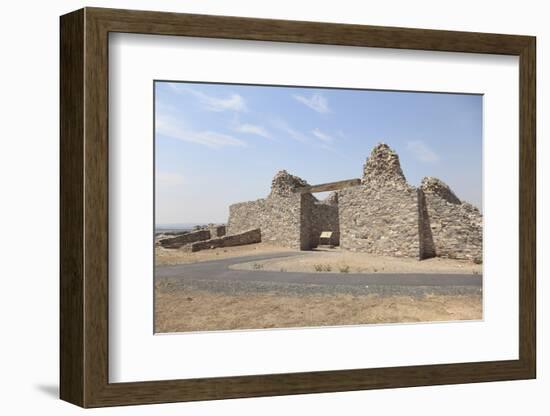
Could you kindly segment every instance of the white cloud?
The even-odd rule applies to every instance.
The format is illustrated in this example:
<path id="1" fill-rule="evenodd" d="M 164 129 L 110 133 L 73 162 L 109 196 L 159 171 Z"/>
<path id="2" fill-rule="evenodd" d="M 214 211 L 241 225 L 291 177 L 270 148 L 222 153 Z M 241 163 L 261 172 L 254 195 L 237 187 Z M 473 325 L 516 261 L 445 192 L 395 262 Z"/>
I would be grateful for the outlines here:
<path id="1" fill-rule="evenodd" d="M 321 95 L 316 93 L 309 98 L 299 95 L 293 95 L 293 98 L 302 103 L 313 110 L 319 113 L 326 113 L 330 112 L 330 110 L 327 99 Z"/>
<path id="2" fill-rule="evenodd" d="M 184 177 L 181 174 L 168 172 L 164 172 L 160 171 L 162 172 L 157 172 L 156 177 L 156 186 L 161 187 L 174 187 L 185 183 Z"/>
<path id="3" fill-rule="evenodd" d="M 293 128 L 285 121 L 281 119 L 276 118 L 276 119 L 271 120 L 271 124 L 276 128 L 295 140 L 303 142 L 307 141 L 307 136 L 302 133 L 298 131 Z"/>
<path id="4" fill-rule="evenodd" d="M 196 97 L 204 108 L 210 111 L 220 112 L 229 110 L 230 111 L 243 112 L 247 110 L 245 99 L 238 94 L 234 93 L 230 94 L 228 97 L 222 98 L 217 97 L 206 94 L 200 91 L 198 91 L 183 84 L 169 83 L 170 87 L 175 91 L 179 93 L 189 93 Z"/>
<path id="5" fill-rule="evenodd" d="M 291 126 L 284 120 L 279 118 L 271 119 L 272 126 L 282 132 L 287 136 L 295 140 L 302 142 L 308 142 L 311 144 L 322 143 L 322 147 L 328 146 L 333 142 L 334 138 L 330 135 L 322 131 L 318 128 L 313 129 L 310 133 L 305 134 L 300 131 L 295 129 Z"/>
<path id="6" fill-rule="evenodd" d="M 323 132 L 317 128 L 315 128 L 312 132 L 313 135 L 318 139 L 326 143 L 330 143 L 333 141 L 333 137 Z"/>
<path id="7" fill-rule="evenodd" d="M 266 138 L 271 138 L 271 136 L 267 130 L 264 127 L 247 123 L 238 123 L 234 126 L 234 130 L 241 133 L 257 135 Z"/>
<path id="8" fill-rule="evenodd" d="M 421 140 L 417 140 L 415 141 L 408 141 L 407 146 L 408 150 L 414 155 L 417 160 L 424 162 L 435 162 L 440 159 L 438 155 Z"/>
<path id="9" fill-rule="evenodd" d="M 158 117 L 155 121 L 155 129 L 157 134 L 188 142 L 196 143 L 215 149 L 219 149 L 226 146 L 237 146 L 246 147 L 246 142 L 232 136 L 211 131 L 194 131 L 185 127 L 182 123 L 170 117 Z"/>

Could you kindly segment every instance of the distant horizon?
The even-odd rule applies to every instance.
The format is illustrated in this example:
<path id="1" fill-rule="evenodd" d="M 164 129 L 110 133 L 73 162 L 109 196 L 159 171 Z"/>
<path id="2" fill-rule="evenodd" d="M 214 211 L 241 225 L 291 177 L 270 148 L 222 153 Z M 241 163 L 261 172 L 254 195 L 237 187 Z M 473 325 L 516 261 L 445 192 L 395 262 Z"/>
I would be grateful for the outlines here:
<path id="1" fill-rule="evenodd" d="M 163 223 L 155 224 L 155 229 L 180 229 L 191 228 L 200 225 L 207 225 L 213 222 L 210 222 L 212 221 L 208 222 L 204 222 L 182 223 Z M 219 224 L 217 223 L 212 223 L 215 224 Z"/>
<path id="2" fill-rule="evenodd" d="M 447 183 L 459 198 L 482 209 L 482 96 L 469 94 L 408 92 L 194 83 L 157 81 L 155 85 L 155 228 L 162 228 L 227 222 L 229 204 L 262 198 L 269 194 L 271 181 L 276 172 L 283 169 L 313 184 L 361 177 L 363 165 L 375 145 L 383 141 L 399 154 L 402 169 L 409 184 L 419 186 L 423 176 L 434 176 Z"/>

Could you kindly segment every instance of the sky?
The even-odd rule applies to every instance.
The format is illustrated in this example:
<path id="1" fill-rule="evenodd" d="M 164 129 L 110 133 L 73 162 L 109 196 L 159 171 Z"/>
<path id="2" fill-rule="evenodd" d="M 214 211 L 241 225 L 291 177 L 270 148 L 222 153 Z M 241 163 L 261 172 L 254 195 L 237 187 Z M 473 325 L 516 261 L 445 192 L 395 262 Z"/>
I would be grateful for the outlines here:
<path id="1" fill-rule="evenodd" d="M 227 221 L 229 204 L 262 198 L 269 194 L 271 181 L 276 172 L 283 169 L 314 184 L 361 177 L 364 163 L 373 147 L 380 142 L 386 143 L 398 153 L 404 174 L 411 185 L 418 186 L 424 176 L 435 176 L 447 183 L 460 199 L 482 207 L 482 95 L 292 87 L 155 81 L 155 225 L 222 223 Z"/>

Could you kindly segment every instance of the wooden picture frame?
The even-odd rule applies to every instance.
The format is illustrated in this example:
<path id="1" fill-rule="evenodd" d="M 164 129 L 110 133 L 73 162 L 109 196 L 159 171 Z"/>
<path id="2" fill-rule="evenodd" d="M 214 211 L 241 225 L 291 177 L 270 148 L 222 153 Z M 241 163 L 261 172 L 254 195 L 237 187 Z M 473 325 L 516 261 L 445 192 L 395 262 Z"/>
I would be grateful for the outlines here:
<path id="1" fill-rule="evenodd" d="M 60 22 L 61 37 L 60 52 L 61 77 L 60 106 L 61 173 L 60 318 L 60 395 L 62 399 L 83 407 L 92 407 L 329 392 L 536 378 L 536 290 L 535 285 L 536 243 L 535 54 L 535 37 L 523 36 L 307 22 L 91 8 L 86 8 L 62 16 Z M 108 36 L 110 32 L 287 42 L 509 55 L 518 56 L 520 69 L 519 114 L 520 125 L 519 248 L 519 359 L 515 360 L 348 370 L 124 383 L 109 383 L 108 372 L 108 123 Z"/>

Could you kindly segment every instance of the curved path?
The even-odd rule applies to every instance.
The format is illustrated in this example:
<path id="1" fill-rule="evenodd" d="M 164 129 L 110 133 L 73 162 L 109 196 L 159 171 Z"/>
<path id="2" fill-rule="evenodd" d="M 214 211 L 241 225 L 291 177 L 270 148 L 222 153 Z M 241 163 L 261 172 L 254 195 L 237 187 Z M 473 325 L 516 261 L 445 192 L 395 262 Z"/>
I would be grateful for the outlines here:
<path id="1" fill-rule="evenodd" d="M 196 263 L 155 267 L 155 278 L 174 278 L 186 280 L 253 282 L 261 282 L 291 284 L 338 285 L 357 286 L 373 285 L 380 286 L 436 286 L 440 287 L 463 286 L 482 287 L 482 276 L 469 274 L 407 273 L 355 273 L 351 274 L 323 272 L 316 273 L 312 272 L 285 272 L 254 270 L 242 270 L 230 269 L 229 266 L 242 263 L 284 257 L 303 255 L 303 253 L 291 252 L 236 257 Z"/>

